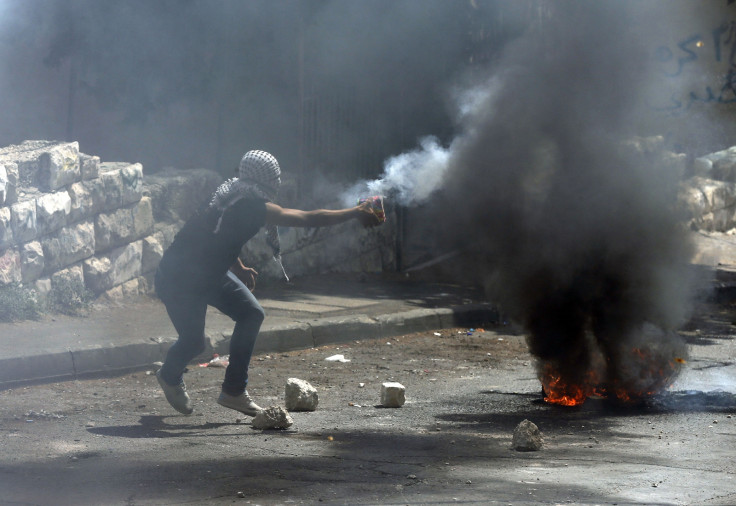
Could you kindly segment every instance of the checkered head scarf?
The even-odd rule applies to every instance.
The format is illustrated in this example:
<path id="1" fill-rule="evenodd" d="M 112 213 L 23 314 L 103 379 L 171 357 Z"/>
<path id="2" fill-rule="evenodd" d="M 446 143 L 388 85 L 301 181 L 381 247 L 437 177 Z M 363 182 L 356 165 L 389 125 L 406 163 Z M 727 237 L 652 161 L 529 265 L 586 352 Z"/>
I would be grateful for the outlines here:
<path id="1" fill-rule="evenodd" d="M 227 180 L 217 188 L 208 206 L 216 209 L 221 213 L 214 232 L 218 234 L 224 211 L 242 198 L 257 198 L 272 202 L 276 199 L 281 181 L 280 177 L 281 171 L 278 162 L 274 156 L 264 151 L 252 150 L 244 154 L 239 166 L 238 177 Z M 272 249 L 274 258 L 281 264 L 281 251 L 278 230 L 275 225 L 266 225 L 266 236 L 267 242 Z"/>

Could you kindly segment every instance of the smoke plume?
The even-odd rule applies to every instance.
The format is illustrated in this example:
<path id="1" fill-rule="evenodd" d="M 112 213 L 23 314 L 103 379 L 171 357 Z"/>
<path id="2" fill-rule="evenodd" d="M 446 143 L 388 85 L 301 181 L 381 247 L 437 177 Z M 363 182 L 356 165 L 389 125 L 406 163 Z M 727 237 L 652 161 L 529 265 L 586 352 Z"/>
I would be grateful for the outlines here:
<path id="1" fill-rule="evenodd" d="M 686 350 L 673 330 L 686 316 L 689 291 L 685 268 L 692 252 L 675 205 L 679 175 L 667 170 L 636 135 L 646 111 L 640 99 L 652 84 L 650 45 L 634 28 L 637 2 L 559 2 L 548 20 L 507 46 L 489 78 L 462 95 L 458 103 L 459 134 L 445 150 L 434 141 L 425 141 L 420 150 L 388 160 L 382 177 L 366 186 L 371 191 L 396 194 L 404 205 L 434 199 L 433 231 L 443 243 L 467 252 L 462 269 L 483 280 L 489 296 L 528 331 L 531 353 L 570 381 L 581 381 L 596 362 L 601 382 L 620 390 L 658 390 L 667 382 L 640 370 L 654 364 L 680 364 Z"/>

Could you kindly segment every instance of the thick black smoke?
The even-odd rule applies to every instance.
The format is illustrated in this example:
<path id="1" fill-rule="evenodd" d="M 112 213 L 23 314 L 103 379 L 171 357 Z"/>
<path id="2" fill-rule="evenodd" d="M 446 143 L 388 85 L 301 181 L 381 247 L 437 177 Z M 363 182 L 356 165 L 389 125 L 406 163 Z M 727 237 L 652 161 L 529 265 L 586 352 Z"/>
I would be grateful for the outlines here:
<path id="1" fill-rule="evenodd" d="M 644 113 L 639 99 L 650 81 L 647 46 L 630 27 L 637 13 L 632 2 L 559 2 L 549 22 L 532 31 L 507 48 L 489 92 L 466 119 L 463 132 L 453 144 L 442 197 L 452 210 L 441 223 L 447 240 L 466 250 L 472 249 L 472 269 L 482 278 L 493 299 L 528 330 L 531 352 L 571 380 L 580 380 L 589 368 L 593 356 L 601 351 L 607 368 L 601 380 L 618 387 L 636 387 L 640 371 L 631 369 L 632 349 L 648 349 L 653 361 L 672 361 L 683 356 L 683 345 L 671 330 L 681 323 L 687 311 L 688 285 L 685 268 L 692 252 L 676 207 L 678 174 L 669 172 L 632 141 Z"/>
<path id="2" fill-rule="evenodd" d="M 560 374 L 566 383 L 588 383 L 592 369 L 596 381 L 614 391 L 641 394 L 662 389 L 684 361 L 686 349 L 674 330 L 686 318 L 691 294 L 687 267 L 693 251 L 676 200 L 681 173 L 664 163 L 661 142 L 639 136 L 652 133 L 652 112 L 646 101 L 659 79 L 651 57 L 656 40 L 643 28 L 658 19 L 668 3 L 646 4 L 639 2 L 577 2 L 544 4 L 550 9 L 522 36 L 506 46 L 484 81 L 458 93 L 458 134 L 445 148 L 434 138 L 426 138 L 418 149 L 387 160 L 382 178 L 357 185 L 348 193 L 350 200 L 360 193 L 383 193 L 408 206 L 429 202 L 431 218 L 426 233 L 437 237 L 440 249 L 460 251 L 465 255 L 456 268 L 462 279 L 482 280 L 491 299 L 499 303 L 504 312 L 528 331 L 530 348 L 544 369 Z"/>

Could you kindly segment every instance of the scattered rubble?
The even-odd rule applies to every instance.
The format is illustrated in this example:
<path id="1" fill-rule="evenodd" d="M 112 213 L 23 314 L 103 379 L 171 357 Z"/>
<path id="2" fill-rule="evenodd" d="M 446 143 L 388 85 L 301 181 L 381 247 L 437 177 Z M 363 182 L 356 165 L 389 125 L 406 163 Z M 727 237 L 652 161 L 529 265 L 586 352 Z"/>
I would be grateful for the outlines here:
<path id="1" fill-rule="evenodd" d="M 269 406 L 258 413 L 252 420 L 252 428 L 261 430 L 272 429 L 285 429 L 293 425 L 293 420 L 285 409 L 279 406 Z"/>
<path id="2" fill-rule="evenodd" d="M 381 391 L 381 404 L 385 407 L 401 407 L 405 402 L 405 387 L 401 384 L 397 382 L 386 382 L 382 384 Z"/>
<path id="3" fill-rule="evenodd" d="M 532 422 L 526 419 L 517 425 L 513 433 L 512 446 L 515 451 L 538 451 L 542 449 L 543 445 L 543 440 L 541 432 L 537 426 Z"/>
<path id="4" fill-rule="evenodd" d="M 221 356 L 215 353 L 210 361 L 203 363 L 198 364 L 201 367 L 213 367 L 226 368 L 229 364 L 229 355 Z"/>
<path id="5" fill-rule="evenodd" d="M 337 354 L 329 357 L 325 358 L 325 361 L 336 362 L 341 362 L 345 363 L 346 362 L 350 362 L 350 359 L 346 359 L 343 354 Z"/>
<path id="6" fill-rule="evenodd" d="M 38 411 L 31 410 L 25 413 L 25 417 L 27 421 L 37 420 L 41 420 L 64 419 L 65 415 L 49 412 L 48 412 L 43 409 Z"/>
<path id="7" fill-rule="evenodd" d="M 319 400 L 317 391 L 309 382 L 296 378 L 288 378 L 285 388 L 285 405 L 287 410 L 292 411 L 316 411 Z"/>

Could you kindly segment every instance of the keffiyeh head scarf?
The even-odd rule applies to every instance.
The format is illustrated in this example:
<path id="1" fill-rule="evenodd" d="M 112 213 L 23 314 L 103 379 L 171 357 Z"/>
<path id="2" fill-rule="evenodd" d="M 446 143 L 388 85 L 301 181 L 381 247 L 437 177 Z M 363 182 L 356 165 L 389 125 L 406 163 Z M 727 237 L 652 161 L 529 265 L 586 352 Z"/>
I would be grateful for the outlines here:
<path id="1" fill-rule="evenodd" d="M 217 210 L 220 214 L 214 232 L 218 233 L 225 210 L 243 198 L 259 198 L 271 202 L 276 199 L 281 181 L 280 177 L 281 171 L 278 162 L 274 156 L 264 151 L 256 150 L 246 152 L 241 161 L 239 167 L 238 177 L 227 180 L 217 188 L 208 206 Z M 274 259 L 278 262 L 282 269 L 280 243 L 277 226 L 273 225 L 266 225 L 266 239 L 273 252 Z M 284 275 L 288 282 L 288 277 L 284 271 Z"/>

